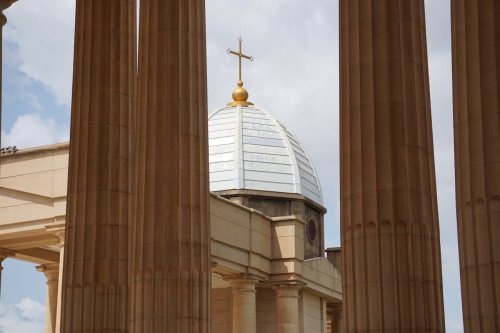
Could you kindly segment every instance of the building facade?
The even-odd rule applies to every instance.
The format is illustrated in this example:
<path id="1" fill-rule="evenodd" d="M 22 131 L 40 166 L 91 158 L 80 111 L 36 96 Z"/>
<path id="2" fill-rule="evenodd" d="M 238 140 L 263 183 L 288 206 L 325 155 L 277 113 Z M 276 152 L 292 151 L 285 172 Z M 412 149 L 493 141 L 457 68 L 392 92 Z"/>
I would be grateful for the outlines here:
<path id="1" fill-rule="evenodd" d="M 298 141 L 268 113 L 254 107 L 235 106 L 221 109 L 226 121 L 221 130 L 220 109 L 210 116 L 211 188 L 216 189 L 210 196 L 211 280 L 211 326 L 213 332 L 334 332 L 333 325 L 342 325 L 338 315 L 342 297 L 339 253 L 331 252 L 328 260 L 324 254 L 323 217 L 326 211 L 321 204 L 321 190 L 311 162 L 307 159 L 302 167 L 306 172 L 301 177 L 296 154 L 308 154 L 289 145 L 291 140 L 300 148 Z M 46 332 L 59 332 L 62 281 L 61 270 L 64 254 L 64 243 L 68 165 L 68 143 L 17 151 L 2 155 L 0 173 L 0 248 L 3 259 L 10 258 L 31 261 L 47 276 L 47 321 Z M 229 128 L 227 117 L 231 112 L 237 115 L 245 114 L 260 122 L 271 121 L 277 127 L 261 127 L 257 124 L 233 122 L 234 128 L 252 127 L 238 138 Z M 258 149 L 268 149 L 266 139 L 277 132 L 274 144 L 276 155 L 266 155 Z M 232 185 L 215 185 L 220 169 L 224 169 Z M 251 151 L 249 157 L 216 144 L 222 140 L 242 149 L 240 153 Z M 241 174 L 249 186 L 234 186 Z M 276 182 L 275 168 L 284 181 L 274 189 Z M 238 166 L 231 156 L 241 156 L 244 165 Z M 314 190 L 313 194 L 302 194 L 305 185 Z M 291 187 L 278 187 L 285 183 L 290 178 Z M 215 152 L 223 150 L 226 160 Z M 248 137 L 254 144 L 243 144 Z M 260 183 L 251 177 L 263 177 Z"/>

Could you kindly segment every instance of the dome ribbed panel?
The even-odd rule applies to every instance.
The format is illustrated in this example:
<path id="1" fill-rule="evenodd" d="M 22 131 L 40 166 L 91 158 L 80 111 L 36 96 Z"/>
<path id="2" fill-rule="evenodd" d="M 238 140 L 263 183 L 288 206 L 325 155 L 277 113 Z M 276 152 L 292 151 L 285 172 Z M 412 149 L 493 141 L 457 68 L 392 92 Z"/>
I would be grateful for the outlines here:
<path id="1" fill-rule="evenodd" d="M 209 136 L 209 148 L 210 162 L 209 166 L 210 174 L 210 187 L 211 191 L 221 190 L 235 187 L 235 163 L 237 146 L 235 146 L 236 142 L 237 120 L 237 113 L 232 110 L 222 110 L 216 114 L 214 114 L 210 117 Z"/>
<path id="2" fill-rule="evenodd" d="M 257 190 L 301 194 L 318 203 L 322 204 L 322 198 L 320 184 L 313 166 L 307 154 L 295 136 L 282 125 L 269 113 L 256 107 L 225 107 L 211 114 L 209 118 L 210 190 L 215 191 L 238 189 Z"/>
<path id="3" fill-rule="evenodd" d="M 318 203 L 322 203 L 322 195 L 320 183 L 313 165 L 307 153 L 303 147 L 294 135 L 285 127 L 281 125 L 283 129 L 286 134 L 288 139 L 292 146 L 293 151 L 296 159 L 299 172 L 300 179 L 301 193 L 305 196 Z"/>

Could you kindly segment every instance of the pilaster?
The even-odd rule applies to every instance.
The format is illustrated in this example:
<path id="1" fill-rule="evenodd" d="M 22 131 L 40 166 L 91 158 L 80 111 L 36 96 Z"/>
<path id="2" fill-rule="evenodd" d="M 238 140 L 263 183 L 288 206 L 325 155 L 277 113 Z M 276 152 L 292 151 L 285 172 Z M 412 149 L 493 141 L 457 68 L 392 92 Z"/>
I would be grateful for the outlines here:
<path id="1" fill-rule="evenodd" d="M 140 13 L 138 95 L 137 197 L 132 290 L 133 289 L 132 332 L 209 332 L 211 259 L 209 238 L 208 137 L 207 92 L 206 79 L 205 0 L 142 0 Z"/>
<path id="2" fill-rule="evenodd" d="M 133 115 L 136 74 L 136 0 L 76 0 L 75 42 L 71 131 L 69 152 L 68 186 L 62 297 L 61 332 L 128 332 L 129 317 L 128 298 L 129 204 L 129 172 L 132 162 L 129 143 L 131 126 L 130 120 Z"/>
<path id="3" fill-rule="evenodd" d="M 444 318 L 439 229 L 428 74 L 424 0 L 382 0 L 378 1 L 340 0 L 341 70 L 340 98 L 341 158 L 341 217 L 343 276 L 344 325 L 345 332 L 444 332 Z"/>
<path id="4" fill-rule="evenodd" d="M 500 6 L 497 1 L 453 0 L 451 4 L 452 14 L 452 39 L 455 159 L 457 212 L 464 329 L 466 333 L 500 332 L 500 89 Z"/>

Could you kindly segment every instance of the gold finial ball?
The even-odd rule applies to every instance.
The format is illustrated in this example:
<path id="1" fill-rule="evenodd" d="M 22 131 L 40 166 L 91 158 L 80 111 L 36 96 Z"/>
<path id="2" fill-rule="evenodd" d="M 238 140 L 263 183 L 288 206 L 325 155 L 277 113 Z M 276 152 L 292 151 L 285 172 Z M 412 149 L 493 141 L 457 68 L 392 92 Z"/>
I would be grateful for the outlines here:
<path id="1" fill-rule="evenodd" d="M 238 86 L 239 87 L 235 88 L 232 94 L 233 100 L 236 102 L 243 102 L 247 101 L 249 96 L 248 91 L 244 88 L 243 87 L 243 81 L 239 80 L 237 84 Z"/>

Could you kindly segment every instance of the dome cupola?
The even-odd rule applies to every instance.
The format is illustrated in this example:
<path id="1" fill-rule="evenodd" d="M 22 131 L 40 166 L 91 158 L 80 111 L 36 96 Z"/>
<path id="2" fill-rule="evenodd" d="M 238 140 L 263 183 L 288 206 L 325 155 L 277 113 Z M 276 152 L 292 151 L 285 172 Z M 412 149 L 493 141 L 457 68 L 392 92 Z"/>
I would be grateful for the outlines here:
<path id="1" fill-rule="evenodd" d="M 322 205 L 322 194 L 319 180 L 313 165 L 307 153 L 299 141 L 288 129 L 269 113 L 252 105 L 247 106 L 236 105 L 224 107 L 210 114 L 208 123 L 209 135 L 210 190 L 214 192 L 230 190 L 254 190 L 300 194 L 318 204 Z"/>
<path id="2" fill-rule="evenodd" d="M 216 111 L 209 115 L 208 125 L 209 135 L 209 153 L 210 191 L 214 192 L 234 190 L 248 190 L 294 194 L 299 194 L 311 200 L 317 204 L 322 205 L 322 196 L 320 184 L 314 167 L 304 148 L 292 133 L 269 113 L 248 101 L 248 91 L 243 87 L 242 74 L 242 59 L 253 61 L 253 57 L 243 53 L 241 36 L 237 52 L 228 48 L 227 53 L 239 57 L 239 77 L 236 88 L 232 93 L 233 100 L 227 106 Z"/>

